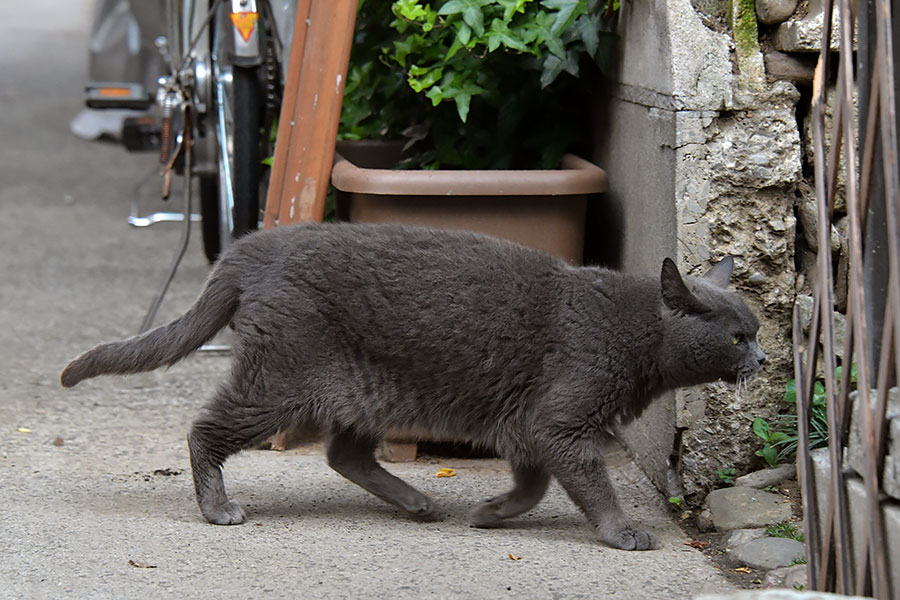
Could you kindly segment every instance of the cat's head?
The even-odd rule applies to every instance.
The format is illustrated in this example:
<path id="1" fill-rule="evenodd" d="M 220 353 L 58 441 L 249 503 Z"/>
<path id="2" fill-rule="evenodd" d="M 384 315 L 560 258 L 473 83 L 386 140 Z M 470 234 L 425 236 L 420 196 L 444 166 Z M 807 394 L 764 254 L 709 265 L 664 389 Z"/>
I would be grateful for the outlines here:
<path id="1" fill-rule="evenodd" d="M 739 296 L 727 288 L 733 269 L 733 259 L 729 256 L 720 261 L 702 277 L 682 278 L 673 260 L 666 258 L 662 266 L 661 285 L 665 331 L 663 363 L 668 366 L 666 376 L 681 385 L 692 385 L 721 379 L 736 382 L 751 376 L 759 371 L 766 359 L 757 342 L 758 320 Z"/>

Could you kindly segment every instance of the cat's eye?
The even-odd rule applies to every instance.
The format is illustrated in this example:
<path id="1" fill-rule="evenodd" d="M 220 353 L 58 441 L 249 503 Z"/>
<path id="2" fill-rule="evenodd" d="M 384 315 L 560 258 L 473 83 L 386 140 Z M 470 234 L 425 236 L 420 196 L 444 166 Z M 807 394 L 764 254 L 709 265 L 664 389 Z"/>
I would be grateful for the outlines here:
<path id="1" fill-rule="evenodd" d="M 736 335 L 732 337 L 732 342 L 734 345 L 738 345 L 742 340 L 742 336 L 738 335 Z"/>

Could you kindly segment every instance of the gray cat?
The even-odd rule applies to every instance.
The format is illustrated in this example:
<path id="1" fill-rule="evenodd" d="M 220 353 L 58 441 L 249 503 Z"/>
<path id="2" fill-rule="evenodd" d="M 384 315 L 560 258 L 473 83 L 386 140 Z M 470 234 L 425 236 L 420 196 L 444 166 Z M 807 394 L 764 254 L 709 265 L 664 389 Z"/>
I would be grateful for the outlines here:
<path id="1" fill-rule="evenodd" d="M 182 317 L 140 336 L 95 347 L 68 364 L 60 379 L 65 388 L 99 374 L 126 374 L 152 370 L 182 360 L 231 322 L 236 332 L 231 380 L 220 388 L 193 425 L 188 438 L 196 494 L 203 516 L 213 524 L 237 524 L 245 520 L 241 507 L 226 496 L 221 468 L 227 457 L 281 432 L 310 436 L 326 434 L 328 464 L 347 479 L 413 515 L 425 517 L 435 510 L 429 498 L 382 468 L 373 457 L 376 444 L 389 432 L 441 440 L 469 441 L 495 451 L 511 463 L 514 488 L 477 506 L 470 514 L 471 524 L 487 528 L 532 509 L 542 498 L 554 476 L 609 546 L 630 550 L 653 548 L 655 537 L 631 524 L 618 504 L 600 453 L 600 440 L 612 425 L 633 420 L 661 391 L 722 379 L 737 381 L 757 372 L 766 358 L 756 343 L 757 320 L 735 293 L 725 290 L 734 264 L 728 256 L 702 277 L 683 280 L 672 260 L 665 259 L 660 278 L 631 276 L 599 268 L 574 267 L 543 253 L 482 235 L 398 226 L 341 224 L 288 226 L 253 234 L 237 242 L 216 264 L 199 299 Z"/>

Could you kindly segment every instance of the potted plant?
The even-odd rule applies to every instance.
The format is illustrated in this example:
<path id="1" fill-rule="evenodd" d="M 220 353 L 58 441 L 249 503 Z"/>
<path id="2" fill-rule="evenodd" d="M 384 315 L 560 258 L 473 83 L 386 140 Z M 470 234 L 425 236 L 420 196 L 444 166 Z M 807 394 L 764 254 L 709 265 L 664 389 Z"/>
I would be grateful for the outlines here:
<path id="1" fill-rule="evenodd" d="M 477 230 L 548 250 L 576 263 L 581 261 L 586 195 L 606 190 L 603 170 L 566 152 L 589 150 L 588 104 L 594 79 L 590 65 L 604 63 L 615 37 L 609 30 L 619 3 L 582 0 L 363 0 L 360 4 L 341 117 L 338 154 L 332 174 L 340 215 L 355 221 L 397 221 Z M 369 140 L 367 150 L 361 153 L 347 141 Z M 374 144 L 371 140 L 395 140 L 395 145 Z"/>

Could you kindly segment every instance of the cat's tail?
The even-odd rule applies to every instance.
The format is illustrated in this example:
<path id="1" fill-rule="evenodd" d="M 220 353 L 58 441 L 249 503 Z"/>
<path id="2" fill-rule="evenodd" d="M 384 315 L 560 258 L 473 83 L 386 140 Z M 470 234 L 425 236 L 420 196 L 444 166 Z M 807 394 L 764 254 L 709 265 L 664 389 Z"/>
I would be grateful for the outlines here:
<path id="1" fill-rule="evenodd" d="M 105 374 L 129 374 L 154 370 L 162 366 L 170 366 L 191 354 L 229 323 L 237 309 L 240 293 L 236 286 L 232 284 L 233 278 L 225 275 L 221 260 L 198 299 L 183 315 L 166 324 L 144 333 L 125 340 L 102 344 L 86 352 L 68 364 L 62 372 L 60 380 L 64 387 L 71 387 L 83 380 Z"/>

